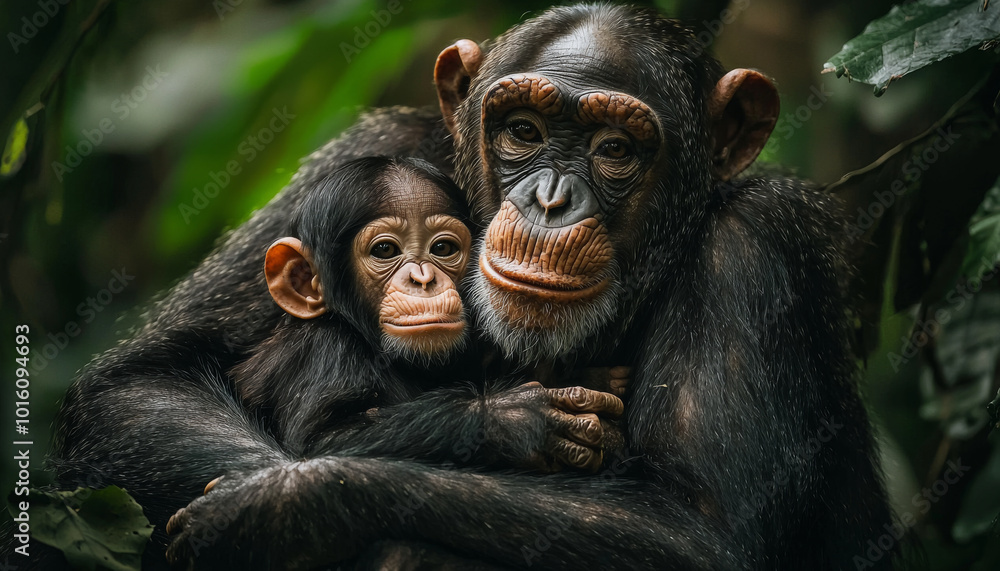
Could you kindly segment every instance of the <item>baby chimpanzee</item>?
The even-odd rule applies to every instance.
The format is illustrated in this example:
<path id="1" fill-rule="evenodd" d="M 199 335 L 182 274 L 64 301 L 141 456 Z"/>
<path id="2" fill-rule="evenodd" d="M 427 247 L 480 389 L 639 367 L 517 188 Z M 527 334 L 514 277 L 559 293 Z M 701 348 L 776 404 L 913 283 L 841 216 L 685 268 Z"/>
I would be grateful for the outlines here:
<path id="1" fill-rule="evenodd" d="M 294 454 L 389 454 L 430 460 L 550 469 L 565 466 L 594 469 L 601 464 L 601 430 L 596 414 L 620 414 L 621 402 L 609 394 L 593 392 L 594 399 L 565 398 L 561 392 L 532 385 L 486 395 L 482 388 L 482 355 L 469 340 L 469 326 L 458 287 L 468 265 L 471 241 L 461 194 L 451 180 L 424 161 L 408 158 L 373 157 L 353 161 L 335 171 L 305 199 L 293 216 L 286 236 L 273 243 L 267 251 L 264 274 L 273 299 L 290 315 L 233 375 L 245 403 L 269 423 L 268 429 Z M 510 400 L 510 412 L 486 418 L 479 403 L 485 398 Z"/>

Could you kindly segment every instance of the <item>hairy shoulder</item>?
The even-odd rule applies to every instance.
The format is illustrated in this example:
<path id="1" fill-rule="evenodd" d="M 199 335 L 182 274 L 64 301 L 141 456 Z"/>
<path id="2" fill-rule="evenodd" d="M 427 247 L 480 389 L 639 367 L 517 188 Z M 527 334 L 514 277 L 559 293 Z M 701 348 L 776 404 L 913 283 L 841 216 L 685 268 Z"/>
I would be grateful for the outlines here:
<path id="1" fill-rule="evenodd" d="M 716 190 L 718 197 L 709 228 L 713 252 L 734 254 L 738 251 L 776 257 L 789 264 L 828 265 L 836 271 L 844 271 L 845 220 L 840 201 L 808 182 L 788 177 L 769 176 L 747 178 L 720 185 Z"/>

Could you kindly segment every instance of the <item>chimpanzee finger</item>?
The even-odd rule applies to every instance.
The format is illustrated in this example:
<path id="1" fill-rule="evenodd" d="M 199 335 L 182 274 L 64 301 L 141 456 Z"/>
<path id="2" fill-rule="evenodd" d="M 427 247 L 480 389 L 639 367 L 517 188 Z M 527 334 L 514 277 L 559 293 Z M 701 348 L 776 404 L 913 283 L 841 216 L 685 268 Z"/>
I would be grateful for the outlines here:
<path id="1" fill-rule="evenodd" d="M 612 394 L 590 390 L 582 387 L 569 387 L 557 389 L 548 389 L 552 404 L 558 408 L 571 413 L 592 413 L 617 418 L 624 412 L 624 405 L 620 399 Z"/>
<path id="2" fill-rule="evenodd" d="M 568 466 L 594 472 L 599 469 L 603 461 L 603 453 L 599 448 L 597 450 L 580 445 L 564 438 L 552 436 L 549 441 L 549 451 L 557 461 Z"/>
<path id="3" fill-rule="evenodd" d="M 609 381 L 609 392 L 614 395 L 620 398 L 624 397 L 627 387 L 629 380 L 625 379 L 614 378 Z"/>
<path id="4" fill-rule="evenodd" d="M 182 530 L 186 524 L 190 516 L 186 509 L 182 508 L 169 518 L 165 528 L 165 530 L 168 535 L 172 535 Z"/>
<path id="5" fill-rule="evenodd" d="M 623 366 L 609 368 L 609 392 L 619 397 L 623 397 L 630 380 L 631 372 L 631 367 Z"/>
<path id="6" fill-rule="evenodd" d="M 551 424 L 555 429 L 555 433 L 583 446 L 600 447 L 603 441 L 603 428 L 599 418 L 594 414 L 588 413 L 577 415 L 569 414 L 557 409 L 552 409 L 547 415 Z"/>
<path id="7" fill-rule="evenodd" d="M 612 379 L 623 379 L 627 380 L 631 375 L 631 367 L 623 366 L 616 366 L 618 367 L 613 367 L 609 370 L 609 374 Z"/>

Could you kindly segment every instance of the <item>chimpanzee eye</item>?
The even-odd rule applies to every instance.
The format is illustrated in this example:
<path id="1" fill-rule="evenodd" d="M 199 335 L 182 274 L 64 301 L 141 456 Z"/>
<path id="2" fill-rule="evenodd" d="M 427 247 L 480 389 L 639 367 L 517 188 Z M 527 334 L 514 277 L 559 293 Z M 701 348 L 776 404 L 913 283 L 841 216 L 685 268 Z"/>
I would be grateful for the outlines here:
<path id="1" fill-rule="evenodd" d="M 631 145 L 627 140 L 618 138 L 606 140 L 600 144 L 597 150 L 598 154 L 614 159 L 622 159 L 630 157 L 633 153 Z"/>
<path id="2" fill-rule="evenodd" d="M 450 257 L 459 251 L 459 246 L 454 242 L 450 240 L 438 240 L 431 246 L 430 251 L 431 254 L 437 257 Z"/>
<path id="3" fill-rule="evenodd" d="M 370 251 L 371 256 L 381 259 L 388 259 L 401 255 L 400 248 L 393 243 L 388 241 L 382 241 L 373 245 Z"/>
<path id="4" fill-rule="evenodd" d="M 532 143 L 541 142 L 541 134 L 538 128 L 532 123 L 524 119 L 517 119 L 507 124 L 506 128 L 511 135 L 522 141 Z"/>

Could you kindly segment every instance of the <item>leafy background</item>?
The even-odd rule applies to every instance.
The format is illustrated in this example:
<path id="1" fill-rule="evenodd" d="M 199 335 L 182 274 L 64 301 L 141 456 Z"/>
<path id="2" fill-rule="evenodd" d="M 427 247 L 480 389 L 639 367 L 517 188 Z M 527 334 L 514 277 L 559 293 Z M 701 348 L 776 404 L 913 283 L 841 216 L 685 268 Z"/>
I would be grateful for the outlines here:
<path id="1" fill-rule="evenodd" d="M 434 104 L 431 72 L 437 52 L 457 38 L 488 39 L 551 3 L 522 0 L 483 3 L 401 0 L 398 15 L 373 17 L 386 3 L 366 0 L 181 0 L 174 2 L 73 1 L 48 17 L 38 0 L 5 0 L 0 12 L 0 137 L 17 130 L 24 150 L 5 156 L 0 186 L 0 330 L 11 333 L 18 322 L 31 325 L 33 364 L 31 411 L 35 486 L 48 481 L 40 465 L 58 402 L 77 369 L 127 331 L 150 298 L 194 267 L 225 228 L 235 227 L 283 187 L 303 157 L 352 123 L 361 110 L 372 106 Z M 985 407 L 1000 385 L 1000 280 L 975 281 L 983 258 L 995 260 L 1000 252 L 1000 151 L 996 114 L 998 48 L 986 40 L 998 38 L 996 4 L 982 12 L 992 18 L 977 31 L 922 50 L 923 40 L 968 27 L 940 19 L 982 7 L 979 1 L 912 2 L 890 14 L 891 1 L 663 0 L 648 3 L 695 22 L 726 67 L 755 67 L 774 77 L 782 97 L 782 116 L 762 159 L 828 186 L 846 200 L 865 235 L 857 243 L 857 341 L 866 399 L 881 431 L 889 485 L 898 513 L 912 515 L 927 569 L 994 569 L 1000 566 L 1000 541 L 991 526 L 1000 510 L 1000 454 Z M 13 335 L 3 335 L 4 404 L 0 417 L 4 496 L 15 479 L 10 448 Z M 938 126 L 961 135 L 913 180 L 903 170 L 937 141 Z M 135 279 L 92 314 L 78 307 L 100 293 L 121 268 Z M 943 26 L 933 34 L 885 29 L 923 9 L 939 11 L 919 17 Z M 907 187 L 869 224 L 860 218 L 897 179 Z M 279 109 L 295 116 L 269 143 L 252 142 Z M 940 495 L 933 490 L 951 460 L 972 468 Z M 197 198 L 234 161 L 241 167 L 215 197 Z M 102 123 L 110 132 L 71 168 L 69 149 L 83 149 Z M 935 500 L 926 514 L 913 499 L 927 488 Z M 883 68 L 923 58 L 907 75 Z M 865 34 L 840 55 L 841 47 L 888 13 L 888 17 Z M 45 21 L 29 39 L 23 18 Z M 927 323 L 939 325 L 933 338 L 919 338 Z M 958 55 L 933 64 L 949 48 Z M 873 55 L 850 59 L 874 45 Z"/>

